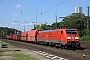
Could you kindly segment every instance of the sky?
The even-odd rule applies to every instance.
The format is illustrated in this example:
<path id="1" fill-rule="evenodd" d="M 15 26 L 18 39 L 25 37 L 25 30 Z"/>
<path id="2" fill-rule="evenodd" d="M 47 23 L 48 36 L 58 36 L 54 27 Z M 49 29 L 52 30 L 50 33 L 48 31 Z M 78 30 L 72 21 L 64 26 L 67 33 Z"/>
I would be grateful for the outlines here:
<path id="1" fill-rule="evenodd" d="M 87 7 L 90 6 L 90 0 L 0 0 L 0 27 L 5 27 L 14 28 L 19 30 L 24 31 L 24 25 L 25 27 L 25 31 L 29 31 L 29 30 L 33 29 L 34 25 L 36 24 L 36 20 L 37 20 L 37 24 L 46 24 L 44 23 L 49 24 L 54 24 L 52 23 L 56 22 L 56 17 L 55 17 L 57 14 L 57 18 L 61 17 L 65 17 L 75 12 L 75 7 L 78 6 L 82 7 L 82 14 L 83 12 L 86 16 L 87 14 Z M 62 21 L 63 18 L 59 18 L 61 19 L 58 19 L 58 22 Z"/>

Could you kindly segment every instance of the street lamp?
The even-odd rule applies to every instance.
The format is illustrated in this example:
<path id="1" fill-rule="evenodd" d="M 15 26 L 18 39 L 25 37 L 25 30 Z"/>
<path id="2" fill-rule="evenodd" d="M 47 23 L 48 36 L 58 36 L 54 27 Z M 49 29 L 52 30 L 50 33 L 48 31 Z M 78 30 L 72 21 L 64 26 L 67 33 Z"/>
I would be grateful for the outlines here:
<path id="1" fill-rule="evenodd" d="M 33 22 L 31 23 L 36 23 L 35 26 L 37 31 L 37 23 L 38 22 Z"/>
<path id="2" fill-rule="evenodd" d="M 15 34 L 17 34 L 16 29 L 15 30 Z M 13 21 L 16 23 L 18 21 Z"/>
<path id="3" fill-rule="evenodd" d="M 16 22 L 18 21 L 13 21 Z"/>
<path id="4" fill-rule="evenodd" d="M 66 18 L 64 17 L 60 17 L 57 19 L 62 18 Z"/>
<path id="5" fill-rule="evenodd" d="M 7 11 L 8 15 L 8 20 L 9 21 L 9 15 L 9 11 Z M 8 23 L 8 26 L 7 26 L 9 29 L 9 22 Z"/>
<path id="6" fill-rule="evenodd" d="M 15 34 L 18 34 L 19 33 L 19 29 L 20 28 L 16 28 L 15 31 Z M 14 21 L 16 23 L 19 21 Z M 18 22 L 19 25 L 17 26 L 20 26 L 20 24 Z M 18 31 L 16 31 L 16 29 L 17 29 Z M 16 24 L 15 26 L 16 27 Z"/>
<path id="7" fill-rule="evenodd" d="M 37 29 L 38 25 L 40 25 L 41 28 L 43 28 L 41 27 L 42 23 L 38 22 L 37 23 L 36 22 L 32 22 L 32 23 L 36 23 L 35 27 L 36 27 L 36 31 L 38 28 Z M 37 24 L 37 23 L 39 23 L 39 24 Z"/>
<path id="8" fill-rule="evenodd" d="M 56 20 L 56 30 L 58 28 L 57 23 L 57 14 L 55 14 Z"/>
<path id="9" fill-rule="evenodd" d="M 37 29 L 37 9 L 36 11 L 36 31 Z"/>
<path id="10" fill-rule="evenodd" d="M 65 28 L 65 24 L 66 26 L 65 21 L 62 21 L 63 25 L 64 23 L 63 28 Z M 60 17 L 57 19 L 63 18 L 67 18 L 65 17 Z"/>

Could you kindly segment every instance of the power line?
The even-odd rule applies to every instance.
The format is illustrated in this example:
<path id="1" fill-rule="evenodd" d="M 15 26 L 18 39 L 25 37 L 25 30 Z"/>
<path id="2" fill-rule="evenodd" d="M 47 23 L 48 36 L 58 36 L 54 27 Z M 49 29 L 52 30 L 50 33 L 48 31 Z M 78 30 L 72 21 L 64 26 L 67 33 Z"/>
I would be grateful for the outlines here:
<path id="1" fill-rule="evenodd" d="M 65 3 L 69 1 L 70 0 L 67 0 L 55 6 L 48 10 L 44 12 L 40 12 L 42 13 L 36 16 L 38 17 L 54 9 Z M 24 5 L 28 7 L 30 7 L 32 6 L 28 6 L 30 5 L 20 3 L 15 0 L 11 0 L 14 2 L 19 4 Z M 20 13 L 21 13 L 21 16 L 23 14 L 22 9 Z M 34 17 L 32 18 L 31 19 L 31 20 L 36 18 Z M 31 8 L 33 8 L 36 9 L 33 7 Z M 38 5 L 37 3 L 36 5 Z M 10 12 L 11 12 L 11 11 L 10 10 Z"/>
<path id="2" fill-rule="evenodd" d="M 37 15 L 37 18 L 39 16 L 52 10 L 65 3 L 69 1 L 70 0 L 67 0 L 63 2 L 52 8 L 42 13 L 42 11 L 40 15 Z M 31 20 L 34 18 L 35 18 L 34 16 Z"/>
<path id="3" fill-rule="evenodd" d="M 31 9 L 36 9 L 36 7 L 29 6 L 29 5 L 17 2 L 16 0 L 12 0 L 13 2 L 26 6 L 30 8 L 30 9 L 33 8 Z M 39 4 L 41 4 L 39 3 L 37 4 L 35 5 L 37 6 Z M 41 2 L 44 0 L 40 1 Z M 42 9 L 37 9 L 40 10 Z"/>
<path id="4" fill-rule="evenodd" d="M 48 12 L 52 10 L 65 3 L 69 1 L 70 0 L 67 0 L 54 7 L 44 12 L 43 13 L 43 14 Z"/>

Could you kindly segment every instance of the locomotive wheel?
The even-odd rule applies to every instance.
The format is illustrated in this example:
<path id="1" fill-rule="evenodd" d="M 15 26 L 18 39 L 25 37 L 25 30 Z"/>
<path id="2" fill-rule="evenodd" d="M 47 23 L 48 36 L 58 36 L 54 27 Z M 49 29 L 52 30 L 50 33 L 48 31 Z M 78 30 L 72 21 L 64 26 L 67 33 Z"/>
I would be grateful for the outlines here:
<path id="1" fill-rule="evenodd" d="M 51 43 L 51 47 L 55 47 L 55 44 L 53 43 Z"/>
<path id="2" fill-rule="evenodd" d="M 58 48 L 58 44 L 55 44 L 55 47 Z"/>
<path id="3" fill-rule="evenodd" d="M 65 45 L 65 47 L 68 51 L 70 48 L 70 46 L 69 45 Z"/>
<path id="4" fill-rule="evenodd" d="M 64 49 L 65 48 L 61 43 L 61 49 Z"/>
<path id="5" fill-rule="evenodd" d="M 54 44 L 55 47 L 58 48 L 64 49 L 64 46 L 61 44 Z"/>

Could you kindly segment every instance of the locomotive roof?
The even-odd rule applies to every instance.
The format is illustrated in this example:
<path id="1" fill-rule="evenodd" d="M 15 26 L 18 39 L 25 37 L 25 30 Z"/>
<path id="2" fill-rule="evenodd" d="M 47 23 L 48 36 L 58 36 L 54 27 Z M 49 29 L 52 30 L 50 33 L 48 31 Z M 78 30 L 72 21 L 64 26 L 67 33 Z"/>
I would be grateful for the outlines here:
<path id="1" fill-rule="evenodd" d="M 56 30 L 43 30 L 43 32 L 48 32 L 53 31 L 57 31 L 59 29 L 54 29 Z"/>
<path id="2" fill-rule="evenodd" d="M 43 30 L 43 32 L 48 32 L 60 30 L 60 29 L 55 29 L 53 30 Z M 62 30 L 77 30 L 75 29 L 61 29 Z"/>

